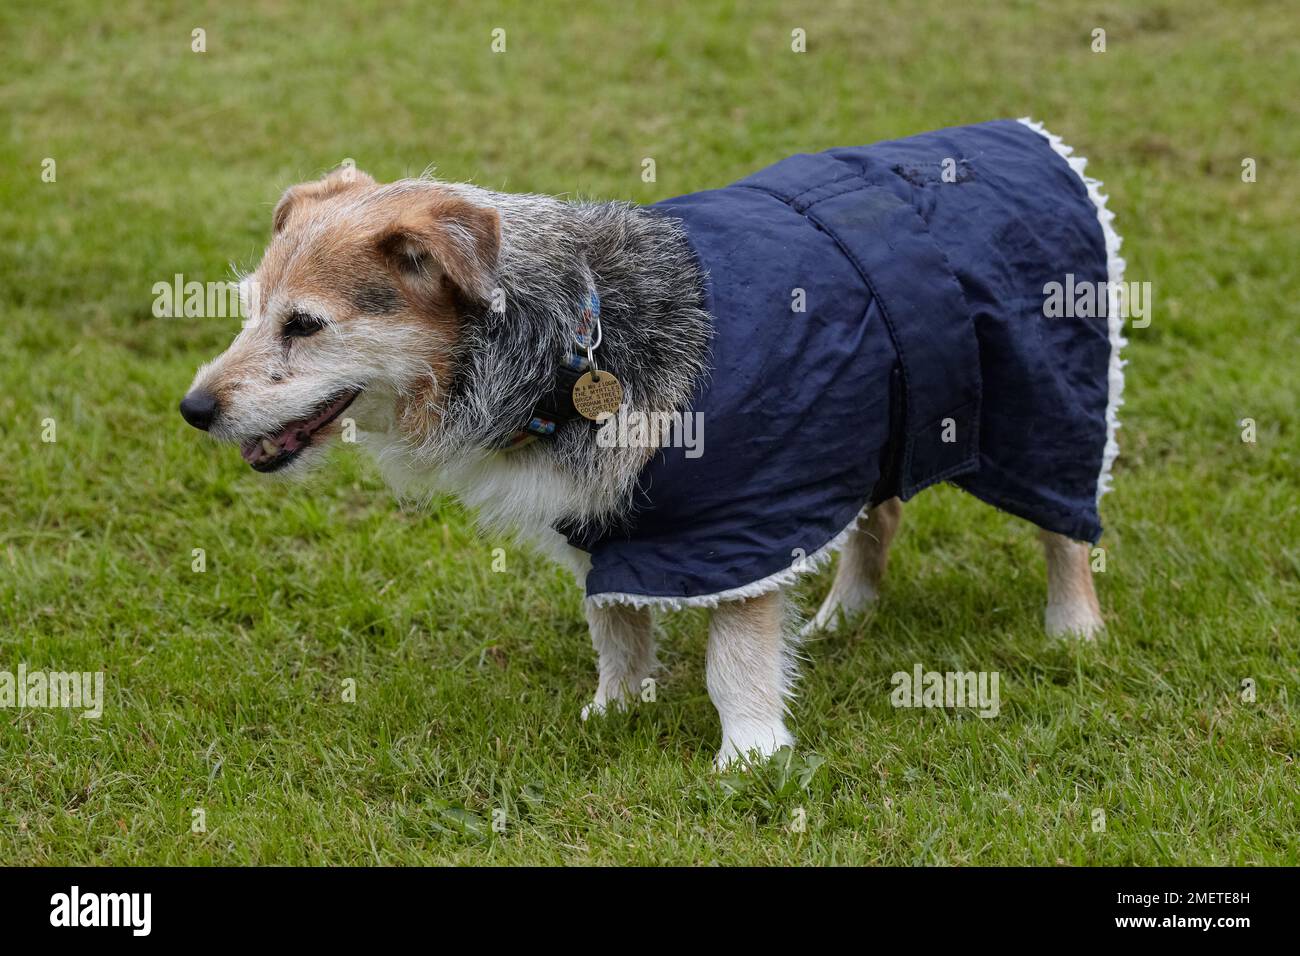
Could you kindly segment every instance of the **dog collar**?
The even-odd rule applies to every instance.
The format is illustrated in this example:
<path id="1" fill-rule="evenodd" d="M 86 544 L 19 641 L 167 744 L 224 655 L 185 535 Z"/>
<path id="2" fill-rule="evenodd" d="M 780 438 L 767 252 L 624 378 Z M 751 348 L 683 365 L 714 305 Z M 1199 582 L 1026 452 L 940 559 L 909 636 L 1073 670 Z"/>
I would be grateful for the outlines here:
<path id="1" fill-rule="evenodd" d="M 568 351 L 562 359 L 550 390 L 538 401 L 525 424 L 514 432 L 504 445 L 504 449 L 511 450 L 525 446 L 540 438 L 552 438 L 559 426 L 573 419 L 584 419 L 573 403 L 573 387 L 593 365 L 591 358 L 600 341 L 599 327 L 600 301 L 593 282 L 589 281 L 586 299 L 577 321 Z"/>

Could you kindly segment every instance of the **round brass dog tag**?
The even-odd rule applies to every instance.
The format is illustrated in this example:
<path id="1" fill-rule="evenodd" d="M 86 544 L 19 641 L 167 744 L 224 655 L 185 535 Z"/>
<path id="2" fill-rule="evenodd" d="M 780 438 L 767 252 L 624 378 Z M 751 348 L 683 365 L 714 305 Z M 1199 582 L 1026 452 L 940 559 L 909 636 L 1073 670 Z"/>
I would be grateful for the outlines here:
<path id="1" fill-rule="evenodd" d="M 572 390 L 572 399 L 574 406 L 579 413 L 590 420 L 597 421 L 618 411 L 622 403 L 622 388 L 618 378 L 606 371 L 599 371 L 594 374 L 589 370 L 577 380 Z"/>

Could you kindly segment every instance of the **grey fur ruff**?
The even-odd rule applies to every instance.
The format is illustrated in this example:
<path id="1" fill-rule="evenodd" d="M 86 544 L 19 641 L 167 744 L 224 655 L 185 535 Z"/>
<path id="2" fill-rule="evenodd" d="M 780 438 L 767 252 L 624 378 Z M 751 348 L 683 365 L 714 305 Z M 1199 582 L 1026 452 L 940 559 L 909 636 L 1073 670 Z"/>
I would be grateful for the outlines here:
<path id="1" fill-rule="evenodd" d="M 562 360 L 572 349 L 573 337 L 591 280 L 600 296 L 603 339 L 596 353 L 597 364 L 619 377 L 627 409 L 646 412 L 685 411 L 706 373 L 713 320 L 705 308 L 705 276 L 678 220 L 626 202 L 567 202 L 545 195 L 499 193 L 471 185 L 437 183 L 437 187 L 480 206 L 494 207 L 501 219 L 502 242 L 491 284 L 504 303 L 503 311 L 492 311 L 490 302 L 467 302 L 439 427 L 410 450 L 432 466 L 499 452 L 553 385 Z M 577 486 L 581 503 L 565 518 L 576 527 L 609 526 L 628 514 L 638 476 L 651 454 L 644 449 L 598 447 L 591 425 L 580 419 L 560 425 L 555 435 L 506 454 L 544 458 Z"/>

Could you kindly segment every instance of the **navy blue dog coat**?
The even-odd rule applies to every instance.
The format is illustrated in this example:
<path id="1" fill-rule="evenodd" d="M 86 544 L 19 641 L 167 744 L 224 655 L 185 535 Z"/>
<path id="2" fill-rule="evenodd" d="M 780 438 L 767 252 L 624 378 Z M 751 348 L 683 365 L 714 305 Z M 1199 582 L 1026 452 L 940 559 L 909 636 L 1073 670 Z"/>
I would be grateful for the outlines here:
<path id="1" fill-rule="evenodd" d="M 1097 504 L 1116 450 L 1113 434 L 1121 384 L 1121 318 L 1105 293 L 1122 282 L 1118 245 L 1099 187 L 1059 140 L 1029 121 L 997 121 L 860 147 L 794 156 L 729 186 L 672 199 L 651 207 L 680 221 L 707 275 L 707 308 L 715 323 L 708 374 L 690 406 L 703 423 L 703 455 L 689 457 L 682 448 L 663 448 L 643 470 L 629 525 L 569 541 L 592 555 L 586 590 L 592 602 L 687 606 L 761 594 L 816 566 L 840 545 L 863 508 L 896 495 L 905 500 L 933 483 L 949 480 L 986 502 L 1068 537 L 1095 542 L 1101 532 Z M 1049 283 L 1100 289 L 1098 311 L 1083 317 L 1049 317 L 1045 304 Z"/>

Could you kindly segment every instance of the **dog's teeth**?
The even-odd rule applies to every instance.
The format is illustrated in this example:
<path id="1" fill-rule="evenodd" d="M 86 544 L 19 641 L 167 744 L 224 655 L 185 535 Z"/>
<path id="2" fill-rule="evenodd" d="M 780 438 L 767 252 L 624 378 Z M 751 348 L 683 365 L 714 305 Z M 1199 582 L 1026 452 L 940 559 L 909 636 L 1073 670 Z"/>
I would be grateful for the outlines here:
<path id="1" fill-rule="evenodd" d="M 263 451 L 269 455 L 277 455 L 279 450 L 277 446 L 268 439 L 263 439 L 261 445 Z"/>

